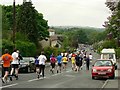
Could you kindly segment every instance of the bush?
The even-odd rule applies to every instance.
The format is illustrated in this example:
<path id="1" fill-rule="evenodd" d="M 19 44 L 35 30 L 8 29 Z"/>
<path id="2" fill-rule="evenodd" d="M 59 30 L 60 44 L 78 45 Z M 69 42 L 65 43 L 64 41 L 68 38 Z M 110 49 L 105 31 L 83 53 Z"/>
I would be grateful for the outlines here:
<path id="1" fill-rule="evenodd" d="M 23 57 L 24 56 L 35 56 L 36 54 L 36 45 L 34 43 L 21 41 L 16 41 L 16 48 L 19 49 Z"/>
<path id="2" fill-rule="evenodd" d="M 102 45 L 103 48 L 116 48 L 117 46 L 117 44 L 115 40 L 107 40 L 109 41 L 105 41 Z"/>
<path id="3" fill-rule="evenodd" d="M 46 47 L 45 49 L 44 47 L 44 52 L 47 58 L 47 61 L 51 61 L 49 59 L 51 54 L 53 53 L 56 57 L 59 53 L 64 52 L 64 49 L 60 48 L 52 47 Z"/>
<path id="4" fill-rule="evenodd" d="M 11 54 L 13 51 L 13 47 L 14 45 L 12 44 L 14 43 L 9 40 L 3 39 L 2 42 L 2 55 L 4 53 L 4 49 L 8 49 Z"/>
<path id="5" fill-rule="evenodd" d="M 24 56 L 35 56 L 36 52 L 36 45 L 34 43 L 23 41 L 16 41 L 16 48 L 19 49 L 23 57 Z M 9 41 L 10 40 L 3 39 L 2 42 L 2 51 L 5 51 L 3 50 L 7 48 L 11 54 L 13 52 L 14 46 L 13 42 Z M 3 52 L 2 53 L 3 55 Z"/>
<path id="6" fill-rule="evenodd" d="M 116 49 L 116 55 L 119 59 L 120 58 L 120 47 Z"/>

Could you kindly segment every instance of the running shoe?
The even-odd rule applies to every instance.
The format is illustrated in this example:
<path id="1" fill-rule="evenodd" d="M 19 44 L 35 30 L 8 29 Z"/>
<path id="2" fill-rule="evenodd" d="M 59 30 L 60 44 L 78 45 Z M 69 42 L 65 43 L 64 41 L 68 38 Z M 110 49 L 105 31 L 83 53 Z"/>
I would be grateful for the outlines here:
<path id="1" fill-rule="evenodd" d="M 58 69 L 57 72 L 58 73 L 59 73 Z"/>
<path id="2" fill-rule="evenodd" d="M 2 83 L 5 83 L 5 81 L 2 77 Z"/>
<path id="3" fill-rule="evenodd" d="M 12 81 L 12 76 L 10 76 L 10 81 Z"/>
<path id="4" fill-rule="evenodd" d="M 37 77 L 39 80 L 40 76 L 39 73 Z"/>

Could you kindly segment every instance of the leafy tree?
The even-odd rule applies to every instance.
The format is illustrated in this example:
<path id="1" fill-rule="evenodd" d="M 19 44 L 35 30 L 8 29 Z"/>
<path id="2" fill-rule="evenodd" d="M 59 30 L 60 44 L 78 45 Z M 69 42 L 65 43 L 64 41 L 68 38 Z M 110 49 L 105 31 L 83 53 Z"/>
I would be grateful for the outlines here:
<path id="1" fill-rule="evenodd" d="M 106 24 L 104 25 L 106 28 L 108 34 L 108 38 L 111 39 L 116 39 L 118 41 L 118 45 L 120 48 L 120 1 L 118 2 L 114 1 L 116 2 L 106 2 L 107 7 L 111 10 L 112 14 L 108 19 L 109 21 L 104 23 Z"/>
<path id="2" fill-rule="evenodd" d="M 48 37 L 49 34 L 47 30 L 48 28 L 47 21 L 43 19 L 43 15 L 38 13 L 37 10 L 36 11 L 34 7 L 33 7 L 31 2 L 24 2 L 23 5 L 21 5 L 19 12 L 18 19 L 17 28 L 18 32 L 24 33 L 29 39 L 30 41 L 35 43 L 37 46 L 38 40 L 46 39 L 44 38 Z"/>

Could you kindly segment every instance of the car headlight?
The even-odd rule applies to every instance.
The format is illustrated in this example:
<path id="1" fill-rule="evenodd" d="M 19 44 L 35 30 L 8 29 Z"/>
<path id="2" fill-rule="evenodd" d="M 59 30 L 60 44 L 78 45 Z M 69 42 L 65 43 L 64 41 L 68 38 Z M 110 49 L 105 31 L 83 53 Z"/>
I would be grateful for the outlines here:
<path id="1" fill-rule="evenodd" d="M 97 72 L 97 70 L 95 69 L 93 69 L 93 72 Z"/>
<path id="2" fill-rule="evenodd" d="M 112 72 L 112 69 L 108 69 L 108 72 Z"/>

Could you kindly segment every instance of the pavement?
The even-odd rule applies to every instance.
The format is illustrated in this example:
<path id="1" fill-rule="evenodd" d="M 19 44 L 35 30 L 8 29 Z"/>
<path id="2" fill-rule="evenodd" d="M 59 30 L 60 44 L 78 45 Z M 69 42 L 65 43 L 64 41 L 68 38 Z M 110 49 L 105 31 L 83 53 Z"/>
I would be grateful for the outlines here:
<path id="1" fill-rule="evenodd" d="M 104 89 L 105 88 L 115 88 L 113 89 L 117 88 L 120 89 L 119 83 L 120 81 L 120 63 L 119 61 L 118 68 L 115 72 L 115 79 L 111 80 L 111 79 L 106 80 L 106 81 L 102 88 Z M 120 62 L 120 59 L 119 60 Z"/>

